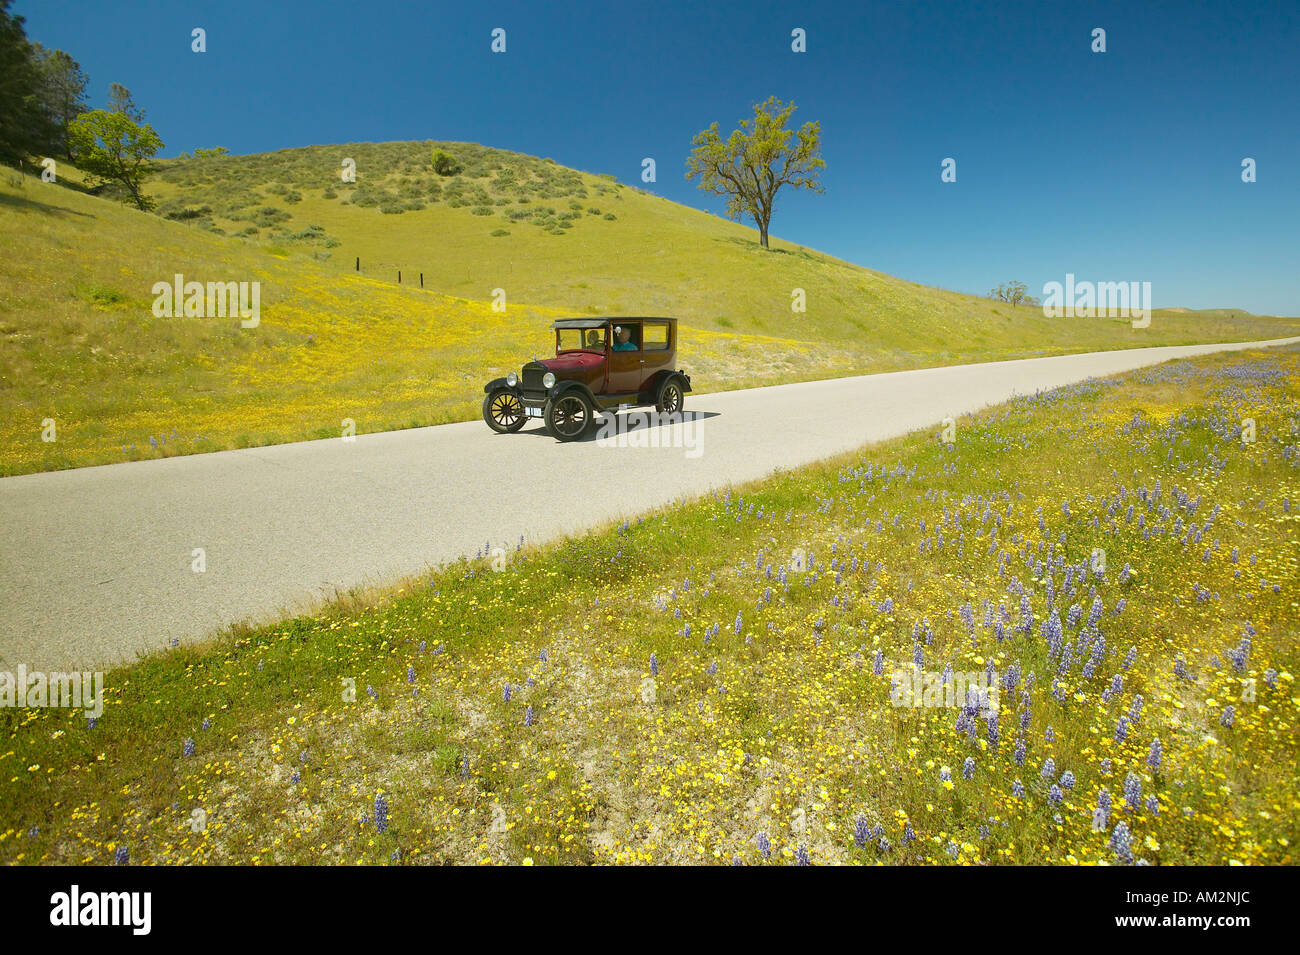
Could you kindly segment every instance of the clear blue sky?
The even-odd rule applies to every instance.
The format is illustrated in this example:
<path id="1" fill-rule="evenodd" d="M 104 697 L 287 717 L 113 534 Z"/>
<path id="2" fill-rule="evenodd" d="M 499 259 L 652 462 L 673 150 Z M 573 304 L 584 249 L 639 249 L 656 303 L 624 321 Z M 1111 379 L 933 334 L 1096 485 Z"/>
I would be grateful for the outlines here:
<path id="1" fill-rule="evenodd" d="M 772 234 L 911 280 L 980 294 L 1001 280 L 1019 278 L 1036 294 L 1052 280 L 1151 281 L 1156 305 L 1237 306 L 1263 313 L 1300 315 L 1300 4 L 1295 0 L 1244 2 L 875 3 L 671 2 L 550 3 L 227 0 L 223 2 L 18 0 L 30 38 L 69 51 L 89 73 L 97 106 L 113 80 L 130 87 L 172 154 L 222 144 L 238 154 L 320 143 L 422 139 L 466 140 L 552 158 L 562 164 L 638 183 L 643 156 L 656 158 L 659 182 L 647 187 L 673 200 L 719 212 L 723 206 L 683 178 L 691 135 L 717 119 L 726 132 L 769 94 L 798 103 L 796 119 L 822 122 L 826 194 L 780 194 Z M 190 30 L 207 30 L 208 53 L 190 53 Z M 488 51 L 494 27 L 508 31 L 505 55 Z M 943 158 L 957 159 L 957 183 L 939 181 Z M 1090 52 L 1092 28 L 1107 30 L 1107 53 Z M 806 29 L 808 52 L 790 52 L 790 32 Z M 1256 159 L 1258 182 L 1241 182 L 1242 158 Z"/>

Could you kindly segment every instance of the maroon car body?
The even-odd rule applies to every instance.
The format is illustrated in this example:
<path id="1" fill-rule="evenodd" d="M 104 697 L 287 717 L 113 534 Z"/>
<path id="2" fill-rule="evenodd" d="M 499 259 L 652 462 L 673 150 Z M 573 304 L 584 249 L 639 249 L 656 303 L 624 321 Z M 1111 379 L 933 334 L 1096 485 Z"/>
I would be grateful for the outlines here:
<path id="1" fill-rule="evenodd" d="M 685 393 L 691 391 L 690 377 L 676 368 L 677 319 L 659 317 L 569 318 L 554 322 L 555 357 L 526 363 L 518 373 L 490 381 L 484 388 L 483 418 L 498 433 L 515 433 L 531 418 L 541 419 L 553 435 L 564 442 L 581 437 L 602 411 L 621 407 L 654 406 L 660 413 L 681 414 Z"/>

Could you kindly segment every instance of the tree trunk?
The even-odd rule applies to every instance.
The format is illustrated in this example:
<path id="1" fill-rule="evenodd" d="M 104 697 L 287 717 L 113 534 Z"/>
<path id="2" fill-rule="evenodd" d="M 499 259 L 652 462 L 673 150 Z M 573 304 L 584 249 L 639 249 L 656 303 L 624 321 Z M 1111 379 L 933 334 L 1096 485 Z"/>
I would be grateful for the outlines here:
<path id="1" fill-rule="evenodd" d="M 764 249 L 768 249 L 769 247 L 768 226 L 764 223 L 759 223 L 760 237 L 761 244 Z"/>

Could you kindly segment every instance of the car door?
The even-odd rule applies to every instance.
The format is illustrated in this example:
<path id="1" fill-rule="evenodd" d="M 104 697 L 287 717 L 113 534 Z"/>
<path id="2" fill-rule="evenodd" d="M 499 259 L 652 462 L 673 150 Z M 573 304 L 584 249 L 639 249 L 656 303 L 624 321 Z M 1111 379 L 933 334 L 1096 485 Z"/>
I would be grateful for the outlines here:
<path id="1" fill-rule="evenodd" d="M 641 341 L 642 376 L 638 387 L 645 388 L 655 375 L 671 366 L 675 344 L 672 340 L 672 328 L 669 322 L 642 322 Z"/>
<path id="2" fill-rule="evenodd" d="M 609 369 L 607 391 L 609 395 L 638 393 L 642 380 L 642 370 L 644 357 L 640 348 L 641 336 L 640 323 L 618 322 L 616 328 L 627 329 L 630 335 L 629 343 L 637 347 L 631 350 L 621 350 L 616 347 L 618 335 L 616 331 L 612 341 L 609 356 Z"/>

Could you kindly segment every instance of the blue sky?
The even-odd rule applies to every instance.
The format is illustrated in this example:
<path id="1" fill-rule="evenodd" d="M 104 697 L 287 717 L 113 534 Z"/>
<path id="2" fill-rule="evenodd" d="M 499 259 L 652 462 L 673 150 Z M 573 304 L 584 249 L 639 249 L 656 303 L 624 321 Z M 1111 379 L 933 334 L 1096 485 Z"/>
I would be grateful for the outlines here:
<path id="1" fill-rule="evenodd" d="M 1024 280 L 1033 294 L 1072 271 L 1080 281 L 1151 281 L 1156 306 L 1238 306 L 1262 313 L 1300 315 L 1300 4 L 1295 2 L 935 3 L 616 2 L 584 3 L 279 2 L 17 0 L 29 37 L 70 52 L 90 75 L 94 102 L 101 105 L 111 80 L 128 85 L 173 154 L 220 144 L 240 154 L 318 143 L 420 139 L 466 140 L 524 152 L 639 184 L 642 157 L 656 158 L 658 181 L 645 187 L 676 201 L 720 212 L 723 206 L 683 177 L 692 135 L 716 120 L 726 132 L 770 94 L 798 104 L 797 118 L 822 124 L 825 194 L 781 193 L 772 234 L 911 280 L 977 294 L 1008 278 Z M 939 167 L 946 156 L 957 161 L 957 182 L 941 183 Z M 207 30 L 207 53 L 190 52 L 190 30 Z M 507 30 L 507 53 L 489 52 L 494 27 Z M 807 53 L 790 51 L 793 28 L 807 30 Z M 1107 53 L 1090 51 L 1094 27 L 1106 29 Z M 1244 157 L 1257 160 L 1257 182 L 1240 181 Z"/>

